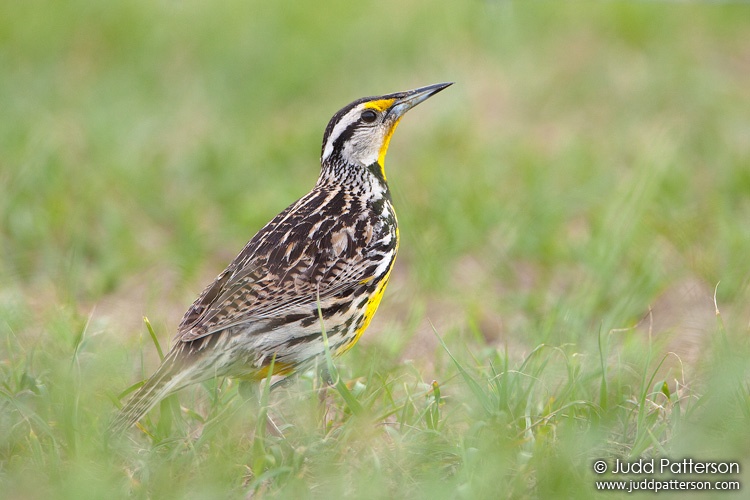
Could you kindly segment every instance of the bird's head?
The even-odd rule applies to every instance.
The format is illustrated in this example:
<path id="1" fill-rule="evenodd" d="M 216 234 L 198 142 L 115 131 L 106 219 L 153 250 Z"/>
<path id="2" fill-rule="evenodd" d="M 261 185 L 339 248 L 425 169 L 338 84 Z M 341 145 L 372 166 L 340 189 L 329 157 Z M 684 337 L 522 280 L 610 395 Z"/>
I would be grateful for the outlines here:
<path id="1" fill-rule="evenodd" d="M 325 131 L 321 159 L 322 165 L 341 163 L 350 165 L 366 167 L 385 182 L 384 161 L 390 139 L 402 116 L 411 108 L 452 84 L 453 83 L 440 83 L 408 91 L 359 99 L 339 110 L 331 119 Z"/>

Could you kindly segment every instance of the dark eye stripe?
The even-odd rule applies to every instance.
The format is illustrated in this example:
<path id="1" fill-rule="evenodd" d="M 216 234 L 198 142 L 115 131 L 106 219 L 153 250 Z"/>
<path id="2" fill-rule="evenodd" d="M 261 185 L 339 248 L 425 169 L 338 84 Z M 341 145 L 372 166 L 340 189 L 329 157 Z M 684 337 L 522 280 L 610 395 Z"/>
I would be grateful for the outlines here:
<path id="1" fill-rule="evenodd" d="M 357 128 L 357 123 L 355 122 L 349 125 L 334 141 L 333 147 L 333 151 L 341 151 L 343 148 L 345 143 L 353 136 L 354 132 Z"/>

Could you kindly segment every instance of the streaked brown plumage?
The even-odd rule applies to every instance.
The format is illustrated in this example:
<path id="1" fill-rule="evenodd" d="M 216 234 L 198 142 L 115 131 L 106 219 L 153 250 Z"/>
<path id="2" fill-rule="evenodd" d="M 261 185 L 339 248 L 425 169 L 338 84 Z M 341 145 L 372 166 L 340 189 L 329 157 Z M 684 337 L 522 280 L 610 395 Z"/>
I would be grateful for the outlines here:
<path id="1" fill-rule="evenodd" d="M 403 114 L 414 106 L 451 84 L 438 84 L 410 91 L 360 99 L 343 108 L 333 116 L 324 134 L 320 176 L 312 191 L 279 214 L 256 234 L 228 267 L 202 293 L 184 315 L 171 349 L 158 369 L 124 406 L 110 427 L 112 431 L 122 430 L 136 422 L 161 399 L 185 386 L 217 376 L 241 377 L 259 380 L 268 376 L 269 366 L 274 356 L 274 375 L 287 375 L 311 363 L 324 352 L 319 312 L 333 353 L 339 355 L 352 346 L 368 326 L 383 294 L 397 253 L 399 233 L 383 166 L 390 138 Z"/>

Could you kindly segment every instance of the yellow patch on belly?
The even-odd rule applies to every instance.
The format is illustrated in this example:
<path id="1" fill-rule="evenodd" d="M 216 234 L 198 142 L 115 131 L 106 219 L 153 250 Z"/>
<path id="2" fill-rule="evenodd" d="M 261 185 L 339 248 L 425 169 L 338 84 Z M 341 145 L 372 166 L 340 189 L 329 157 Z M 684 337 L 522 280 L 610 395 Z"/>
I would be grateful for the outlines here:
<path id="1" fill-rule="evenodd" d="M 338 347 L 333 355 L 340 356 L 356 344 L 360 337 L 369 326 L 372 319 L 381 301 L 388 283 L 393 263 L 391 267 L 384 278 L 377 286 L 374 293 L 365 306 L 364 318 L 360 327 L 354 332 L 354 336 L 347 342 Z"/>
<path id="2" fill-rule="evenodd" d="M 291 374 L 294 370 L 294 366 L 290 364 L 281 362 L 275 362 L 273 372 L 271 375 L 277 375 L 281 376 Z M 263 366 L 259 371 L 252 374 L 250 378 L 256 381 L 259 381 L 269 376 L 270 365 Z"/>

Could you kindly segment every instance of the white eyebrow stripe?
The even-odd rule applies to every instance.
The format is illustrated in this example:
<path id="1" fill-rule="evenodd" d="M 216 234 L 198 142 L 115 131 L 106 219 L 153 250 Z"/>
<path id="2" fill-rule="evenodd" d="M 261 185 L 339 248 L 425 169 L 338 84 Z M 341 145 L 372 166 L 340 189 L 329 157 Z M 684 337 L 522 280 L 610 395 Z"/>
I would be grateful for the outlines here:
<path id="1" fill-rule="evenodd" d="M 344 115 L 334 127 L 330 135 L 329 136 L 320 161 L 322 161 L 328 158 L 333 151 L 333 145 L 340 135 L 354 122 L 359 119 L 360 112 L 362 108 L 362 105 L 358 105 L 353 108 L 348 113 Z"/>

